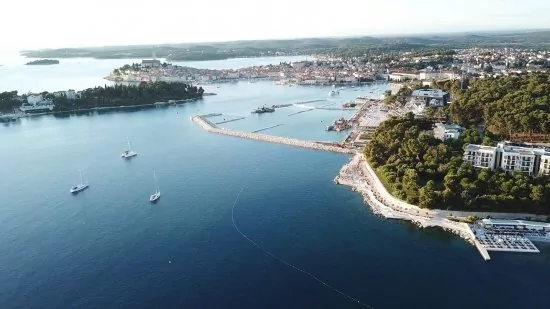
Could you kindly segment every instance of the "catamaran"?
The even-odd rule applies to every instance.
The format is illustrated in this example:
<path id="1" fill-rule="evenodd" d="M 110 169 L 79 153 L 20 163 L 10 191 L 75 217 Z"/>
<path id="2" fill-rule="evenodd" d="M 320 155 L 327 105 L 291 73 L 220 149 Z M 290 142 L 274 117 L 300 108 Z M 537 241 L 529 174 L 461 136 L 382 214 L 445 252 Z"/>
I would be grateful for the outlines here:
<path id="1" fill-rule="evenodd" d="M 124 151 L 121 155 L 121 157 L 127 159 L 131 158 L 135 156 L 137 156 L 137 152 L 133 150 L 132 150 L 129 138 L 127 138 L 128 146 L 128 150 Z"/>
<path id="2" fill-rule="evenodd" d="M 150 196 L 149 200 L 153 203 L 157 201 L 160 198 L 161 194 L 159 188 L 158 182 L 155 170 L 154 173 L 154 180 L 156 185 L 156 189 L 155 193 Z"/>
<path id="3" fill-rule="evenodd" d="M 83 179 L 83 173 L 84 172 L 80 171 L 80 184 L 74 185 L 76 186 L 71 187 L 70 192 L 70 193 L 75 194 L 79 192 L 84 190 L 84 189 L 88 188 L 89 184 L 87 182 L 85 183 Z"/>

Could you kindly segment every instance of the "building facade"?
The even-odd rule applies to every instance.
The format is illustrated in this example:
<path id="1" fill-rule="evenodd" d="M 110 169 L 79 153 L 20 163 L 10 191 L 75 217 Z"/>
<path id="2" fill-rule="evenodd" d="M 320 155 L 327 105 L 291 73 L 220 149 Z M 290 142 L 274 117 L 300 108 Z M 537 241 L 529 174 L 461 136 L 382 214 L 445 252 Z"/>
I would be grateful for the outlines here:
<path id="1" fill-rule="evenodd" d="M 27 102 L 32 105 L 35 105 L 42 102 L 43 101 L 43 97 L 42 94 L 29 94 L 27 97 Z"/>
<path id="2" fill-rule="evenodd" d="M 472 164 L 475 168 L 487 168 L 493 170 L 500 169 L 506 172 L 521 172 L 531 176 L 539 174 L 550 175 L 550 152 L 544 148 L 533 148 L 522 145 L 501 142 L 495 147 L 470 144 L 465 148 L 463 159 L 464 163 Z"/>
<path id="3" fill-rule="evenodd" d="M 425 105 L 428 106 L 441 107 L 447 105 L 449 98 L 449 94 L 441 89 L 428 89 L 424 90 L 420 89 L 418 90 L 414 90 L 411 96 L 416 99 L 422 99 L 425 101 Z"/>
<path id="4" fill-rule="evenodd" d="M 470 144 L 466 147 L 463 158 L 463 162 L 470 164 L 477 168 L 485 168 L 493 170 L 496 166 L 496 155 L 497 157 L 496 147 L 487 146 Z"/>

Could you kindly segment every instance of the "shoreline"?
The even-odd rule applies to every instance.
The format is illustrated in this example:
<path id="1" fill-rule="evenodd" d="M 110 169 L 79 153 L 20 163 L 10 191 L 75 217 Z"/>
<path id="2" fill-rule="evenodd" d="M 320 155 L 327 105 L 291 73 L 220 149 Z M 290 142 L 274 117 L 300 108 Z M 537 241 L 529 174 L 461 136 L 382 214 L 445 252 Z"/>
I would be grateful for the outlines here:
<path id="1" fill-rule="evenodd" d="M 447 218 L 451 217 L 463 217 L 474 216 L 482 218 L 489 216 L 493 218 L 504 219 L 522 219 L 526 218 L 543 221 L 549 218 L 547 215 L 540 215 L 521 213 L 472 212 L 466 211 L 454 211 L 435 209 L 424 209 L 397 199 L 388 192 L 378 178 L 362 153 L 358 152 L 341 169 L 339 173 L 333 181 L 337 184 L 347 186 L 362 195 L 365 203 L 370 207 L 374 214 L 389 219 L 393 219 L 411 221 L 421 228 L 434 227 L 439 227 L 446 231 L 456 234 L 480 250 L 474 235 L 468 223 L 452 221 Z"/>
<path id="2" fill-rule="evenodd" d="M 445 218 L 431 216 L 424 210 L 419 208 L 409 212 L 392 207 L 393 205 L 386 200 L 373 183 L 376 182 L 369 173 L 366 167 L 367 163 L 362 153 L 357 152 L 341 169 L 339 173 L 333 181 L 337 184 L 347 186 L 362 196 L 365 204 L 368 205 L 374 214 L 387 219 L 392 219 L 409 221 L 421 228 L 435 227 L 439 227 L 446 231 L 450 232 L 459 236 L 471 244 L 474 244 L 474 238 L 469 227 L 466 223 L 452 221 Z"/>
<path id="3" fill-rule="evenodd" d="M 21 112 L 14 115 L 17 115 L 17 119 L 22 118 L 48 115 L 65 114 L 81 112 L 92 111 L 100 111 L 118 109 L 123 109 L 143 107 L 148 107 L 164 106 L 173 104 L 176 105 L 185 103 L 191 101 L 196 101 L 202 99 L 202 97 L 198 98 L 194 98 L 178 100 L 174 100 L 162 101 L 151 103 L 135 105 L 124 106 L 102 107 L 98 107 L 82 109 L 63 111 L 40 112 L 38 113 L 27 113 Z M 210 93 L 209 92 L 208 96 L 216 94 Z M 0 113 L 0 117 L 4 114 Z"/>

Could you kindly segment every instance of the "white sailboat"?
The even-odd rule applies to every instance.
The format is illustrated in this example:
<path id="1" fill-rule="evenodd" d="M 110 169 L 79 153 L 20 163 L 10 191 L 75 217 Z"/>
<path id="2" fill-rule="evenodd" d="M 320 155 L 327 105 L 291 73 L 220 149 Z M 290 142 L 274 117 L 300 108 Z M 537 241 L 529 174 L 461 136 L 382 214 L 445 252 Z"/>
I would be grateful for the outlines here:
<path id="1" fill-rule="evenodd" d="M 79 192 L 84 190 L 84 189 L 88 188 L 89 184 L 83 180 L 83 173 L 84 172 L 80 171 L 80 184 L 74 185 L 76 186 L 71 187 L 70 192 L 70 193 L 75 194 Z"/>
<path id="2" fill-rule="evenodd" d="M 155 193 L 150 196 L 149 200 L 153 203 L 157 201 L 160 198 L 161 194 L 159 188 L 158 182 L 155 170 L 154 173 L 154 182 L 155 180 L 156 189 Z"/>
<path id="3" fill-rule="evenodd" d="M 121 155 L 121 157 L 127 159 L 131 158 L 135 156 L 137 156 L 137 152 L 133 150 L 132 149 L 129 138 L 127 138 L 128 146 L 128 150 L 124 151 Z"/>

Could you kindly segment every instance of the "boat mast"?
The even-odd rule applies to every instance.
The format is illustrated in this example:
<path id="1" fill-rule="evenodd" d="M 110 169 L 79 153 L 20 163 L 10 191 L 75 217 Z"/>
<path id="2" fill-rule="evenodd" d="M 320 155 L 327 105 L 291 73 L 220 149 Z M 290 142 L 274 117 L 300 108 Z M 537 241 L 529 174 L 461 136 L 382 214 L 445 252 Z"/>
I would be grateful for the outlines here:
<path id="1" fill-rule="evenodd" d="M 128 148 L 129 152 L 131 150 L 131 146 L 129 138 L 127 137 Z"/>
<path id="2" fill-rule="evenodd" d="M 159 188 L 158 180 L 156 175 L 156 171 L 154 169 L 154 179 L 156 186 L 156 193 L 158 193 L 160 191 Z"/>
<path id="3" fill-rule="evenodd" d="M 80 184 L 84 184 L 83 179 L 83 173 L 81 169 L 80 174 Z"/>

